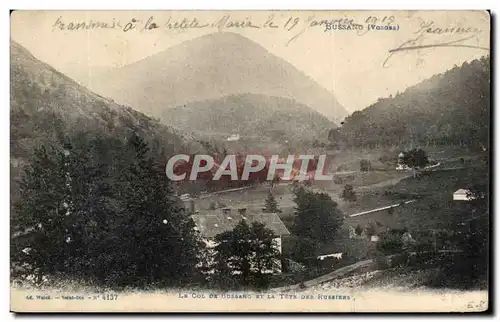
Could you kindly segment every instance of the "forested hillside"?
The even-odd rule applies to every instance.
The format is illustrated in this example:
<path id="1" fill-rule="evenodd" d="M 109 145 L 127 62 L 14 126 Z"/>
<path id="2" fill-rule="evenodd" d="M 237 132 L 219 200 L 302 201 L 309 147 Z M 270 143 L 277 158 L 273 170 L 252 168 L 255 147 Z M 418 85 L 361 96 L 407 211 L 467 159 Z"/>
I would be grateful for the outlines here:
<path id="1" fill-rule="evenodd" d="M 237 133 L 244 137 L 252 137 L 279 142 L 288 141 L 311 141 L 319 136 L 324 136 L 334 124 L 324 116 L 309 107 L 290 99 L 248 93 L 244 94 L 226 96 L 218 99 L 199 101 L 165 111 L 162 120 L 167 124 L 175 125 L 185 130 L 198 131 L 202 133 L 224 133 L 228 136 L 232 133 Z"/>
<path id="2" fill-rule="evenodd" d="M 372 105 L 361 111 L 357 111 L 346 118 L 344 123 L 340 128 L 330 130 L 329 139 L 332 143 L 361 147 L 373 147 L 382 145 L 417 144 L 457 144 L 469 146 L 484 147 L 488 146 L 490 111 L 490 57 L 482 57 L 481 59 L 463 63 L 460 67 L 456 66 L 442 74 L 436 75 L 392 97 L 382 98 Z"/>
<path id="3" fill-rule="evenodd" d="M 137 133 L 149 143 L 159 163 L 164 162 L 174 152 L 188 152 L 207 151 L 206 147 L 195 138 L 173 127 L 164 125 L 129 107 L 119 105 L 92 92 L 38 59 L 17 43 L 11 41 L 10 124 L 11 188 L 13 202 L 18 199 L 18 183 L 23 171 L 31 161 L 34 150 L 42 145 L 60 145 L 66 137 L 84 133 L 88 137 L 100 138 L 106 151 L 120 149 L 118 141 L 124 142 L 132 133 Z"/>

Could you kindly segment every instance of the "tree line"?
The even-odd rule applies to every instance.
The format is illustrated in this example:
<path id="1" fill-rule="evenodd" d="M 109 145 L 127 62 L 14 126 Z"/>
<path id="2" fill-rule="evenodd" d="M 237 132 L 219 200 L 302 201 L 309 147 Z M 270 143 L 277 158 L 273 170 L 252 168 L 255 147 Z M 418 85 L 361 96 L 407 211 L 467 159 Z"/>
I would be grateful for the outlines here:
<path id="1" fill-rule="evenodd" d="M 108 287 L 174 287 L 197 283 L 226 288 L 243 287 L 267 287 L 273 271 L 281 266 L 282 257 L 277 248 L 274 232 L 260 223 L 240 222 L 234 229 L 215 236 L 216 248 L 209 248 L 191 217 L 191 212 L 177 196 L 173 183 L 169 181 L 149 144 L 136 133 L 131 133 L 125 141 L 111 136 L 94 136 L 83 132 L 63 137 L 59 143 L 47 143 L 36 148 L 20 183 L 20 200 L 14 204 L 15 212 L 11 219 L 12 234 L 25 233 L 11 241 L 11 260 L 14 277 L 32 275 L 38 284 L 46 278 L 77 280 L 93 285 Z M 296 190 L 297 219 L 292 230 L 303 239 L 331 240 L 340 226 L 342 217 L 335 204 L 327 194 L 316 194 L 298 186 Z M 267 198 L 265 212 L 280 212 L 275 197 L 271 193 Z"/>

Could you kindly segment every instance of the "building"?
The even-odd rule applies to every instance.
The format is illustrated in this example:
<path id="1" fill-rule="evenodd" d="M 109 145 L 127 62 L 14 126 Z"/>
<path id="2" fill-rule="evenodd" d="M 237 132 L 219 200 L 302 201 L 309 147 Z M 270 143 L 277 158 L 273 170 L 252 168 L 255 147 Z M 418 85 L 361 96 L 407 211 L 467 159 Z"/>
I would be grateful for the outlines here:
<path id="1" fill-rule="evenodd" d="M 467 201 L 472 200 L 475 198 L 471 195 L 471 191 L 466 189 L 459 189 L 453 193 L 453 200 Z"/>
<path id="2" fill-rule="evenodd" d="M 238 134 L 233 134 L 225 139 L 227 140 L 225 141 L 239 141 L 240 137 L 240 135 Z"/>
<path id="3" fill-rule="evenodd" d="M 398 156 L 397 164 L 396 169 L 398 171 L 408 171 L 413 169 L 411 168 L 405 164 L 404 163 L 404 159 L 405 155 L 404 152 L 400 152 Z"/>
<path id="4" fill-rule="evenodd" d="M 248 213 L 246 208 L 232 209 L 226 206 L 226 208 L 208 211 L 201 211 L 193 215 L 192 216 L 196 226 L 196 230 L 202 235 L 208 248 L 214 248 L 216 245 L 214 237 L 219 234 L 234 229 L 238 223 L 244 220 L 250 224 L 254 222 L 264 223 L 265 227 L 273 231 L 275 236 L 274 239 L 277 248 L 280 253 L 282 253 L 282 237 L 291 234 L 276 213 Z M 275 272 L 281 272 L 281 263 L 277 263 Z"/>

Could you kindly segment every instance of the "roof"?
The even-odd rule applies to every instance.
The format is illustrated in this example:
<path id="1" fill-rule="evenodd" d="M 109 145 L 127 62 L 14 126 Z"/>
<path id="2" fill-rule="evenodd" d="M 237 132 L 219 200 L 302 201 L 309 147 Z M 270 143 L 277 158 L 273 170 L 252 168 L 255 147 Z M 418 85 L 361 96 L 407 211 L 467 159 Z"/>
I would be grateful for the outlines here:
<path id="1" fill-rule="evenodd" d="M 458 189 L 458 190 L 453 193 L 456 194 L 465 194 L 470 193 L 470 190 L 464 189 Z"/>
<path id="2" fill-rule="evenodd" d="M 250 224 L 254 222 L 264 223 L 266 228 L 271 229 L 277 236 L 282 235 L 289 235 L 290 233 L 284 224 L 276 213 L 245 213 L 243 216 L 234 209 L 229 214 L 225 214 L 220 211 L 212 211 L 200 214 L 193 215 L 192 217 L 198 229 L 203 236 L 209 238 L 215 237 L 216 235 L 233 229 L 241 220 L 245 220 Z"/>

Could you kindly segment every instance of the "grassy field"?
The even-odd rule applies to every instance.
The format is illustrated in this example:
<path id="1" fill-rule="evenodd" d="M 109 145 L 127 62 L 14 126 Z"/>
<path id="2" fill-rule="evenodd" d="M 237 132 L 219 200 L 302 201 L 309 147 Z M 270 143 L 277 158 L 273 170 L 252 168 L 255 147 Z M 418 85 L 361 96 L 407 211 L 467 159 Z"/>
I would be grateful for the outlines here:
<path id="1" fill-rule="evenodd" d="M 341 229 L 338 234 L 338 240 L 331 245 L 322 245 L 318 250 L 318 254 L 336 252 L 342 249 L 361 259 L 366 258 L 373 255 L 374 250 L 370 242 L 366 241 L 364 245 L 360 242 L 348 238 L 348 230 L 350 226 L 354 228 L 359 225 L 364 228 L 373 223 L 378 227 L 379 231 L 394 228 L 401 229 L 406 228 L 411 232 L 428 231 L 432 229 L 448 229 L 472 216 L 470 206 L 467 202 L 453 201 L 453 192 L 460 188 L 466 187 L 472 171 L 471 167 L 449 171 L 438 171 L 428 173 L 416 178 L 411 177 L 403 180 L 392 186 L 359 192 L 357 201 L 352 203 L 339 202 L 339 206 L 343 213 L 347 216 Z M 394 208 L 392 212 L 385 210 L 355 217 L 348 217 L 351 214 L 400 203 L 413 199 L 417 200 L 413 203 L 407 204 Z M 280 216 L 287 227 L 293 223 L 293 211 L 283 212 Z"/>
<path id="2" fill-rule="evenodd" d="M 385 171 L 355 172 L 350 181 L 339 184 L 332 181 L 314 181 L 312 188 L 328 193 L 338 204 L 340 209 L 346 217 L 336 242 L 331 245 L 320 245 L 318 253 L 323 254 L 337 251 L 342 247 L 352 254 L 364 258 L 372 251 L 371 246 L 349 239 L 348 230 L 350 226 L 355 227 L 359 225 L 366 228 L 371 222 L 381 229 L 396 228 L 406 228 L 412 231 L 420 231 L 435 228 L 446 228 L 470 216 L 470 212 L 467 203 L 453 200 L 453 191 L 467 186 L 472 167 L 475 163 L 476 158 L 467 154 L 467 152 L 453 149 L 445 151 L 437 149 L 429 152 L 433 159 L 442 163 L 442 167 L 450 168 L 459 167 L 464 168 L 448 171 L 438 171 L 426 173 L 416 178 L 411 177 L 411 173 L 391 170 Z M 207 210 L 212 202 L 232 207 L 246 206 L 251 211 L 260 211 L 265 203 L 265 199 L 269 191 L 269 186 L 262 186 L 246 190 L 220 194 L 196 201 L 196 209 Z M 290 229 L 293 225 L 295 204 L 291 187 L 285 184 L 275 187 L 274 194 L 282 211 L 279 215 L 286 226 Z M 379 151 L 366 154 L 355 153 L 351 154 L 339 154 L 336 158 L 340 161 L 351 162 L 354 170 L 359 170 L 359 160 L 365 158 L 373 160 L 391 151 Z M 340 195 L 345 183 L 352 184 L 357 194 L 357 201 L 352 203 L 341 200 Z M 393 208 L 393 212 L 385 210 L 355 217 L 348 217 L 356 213 L 400 203 L 414 198 L 416 202 Z M 284 242 L 284 248 L 288 247 Z"/>
<path id="3" fill-rule="evenodd" d="M 405 200 L 416 199 L 416 202 L 395 208 L 392 214 L 387 210 L 347 219 L 346 225 L 355 226 L 359 224 L 365 226 L 371 221 L 378 222 L 387 227 L 394 228 L 407 228 L 411 230 L 418 230 L 434 228 L 444 228 L 471 215 L 467 202 L 453 201 L 453 192 L 468 185 L 468 177 L 471 173 L 471 169 L 460 169 L 451 171 L 438 171 L 429 173 L 417 178 L 407 178 L 394 186 L 359 194 L 357 202 L 345 207 L 343 211 L 362 211 L 399 203 Z"/>

